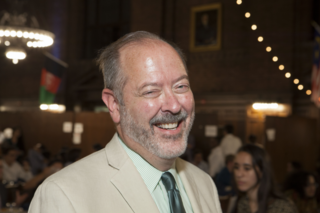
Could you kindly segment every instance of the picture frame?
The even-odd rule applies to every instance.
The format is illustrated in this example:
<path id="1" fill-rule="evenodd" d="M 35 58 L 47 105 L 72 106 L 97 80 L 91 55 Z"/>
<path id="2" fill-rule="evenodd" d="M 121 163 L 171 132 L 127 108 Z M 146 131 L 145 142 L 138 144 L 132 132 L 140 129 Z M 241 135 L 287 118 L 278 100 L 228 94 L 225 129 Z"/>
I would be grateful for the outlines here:
<path id="1" fill-rule="evenodd" d="M 193 7 L 191 9 L 191 16 L 190 39 L 190 52 L 207 51 L 221 50 L 221 35 L 222 9 L 221 3 L 215 3 L 211 4 Z"/>

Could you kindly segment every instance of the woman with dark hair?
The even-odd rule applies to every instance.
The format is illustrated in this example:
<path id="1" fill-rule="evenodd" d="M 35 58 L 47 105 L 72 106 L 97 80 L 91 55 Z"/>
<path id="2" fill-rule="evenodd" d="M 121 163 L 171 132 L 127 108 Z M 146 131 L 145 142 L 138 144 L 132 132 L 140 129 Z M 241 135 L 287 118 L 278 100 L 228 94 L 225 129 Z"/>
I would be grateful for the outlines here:
<path id="1" fill-rule="evenodd" d="M 233 212 L 240 213 L 295 213 L 297 212 L 294 204 L 281 195 L 275 188 L 271 166 L 267 154 L 263 148 L 250 144 L 248 144 L 241 147 L 238 151 L 235 158 L 233 172 L 237 190 L 238 192 L 238 199 L 234 207 Z"/>
<path id="2" fill-rule="evenodd" d="M 313 174 L 309 172 L 303 171 L 298 172 L 294 173 L 290 176 L 289 176 L 285 183 L 284 188 L 285 191 L 287 196 L 295 203 L 297 207 L 299 212 L 308 213 L 317 213 L 318 211 L 318 206 L 316 198 L 316 193 L 318 185 L 317 177 Z"/>

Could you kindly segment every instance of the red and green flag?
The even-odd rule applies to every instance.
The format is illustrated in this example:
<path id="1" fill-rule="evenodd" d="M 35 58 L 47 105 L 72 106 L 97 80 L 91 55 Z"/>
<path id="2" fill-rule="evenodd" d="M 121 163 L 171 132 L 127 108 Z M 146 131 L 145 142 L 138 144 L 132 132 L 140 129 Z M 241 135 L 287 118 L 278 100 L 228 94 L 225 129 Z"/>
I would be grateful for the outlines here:
<path id="1" fill-rule="evenodd" d="M 41 74 L 40 91 L 40 95 L 39 100 L 40 104 L 51 104 L 55 102 L 55 98 L 57 93 L 58 92 L 61 85 L 62 78 L 67 65 L 66 63 L 56 58 L 50 54 L 49 53 L 45 53 L 46 58 L 45 61 L 44 67 L 42 69 Z"/>

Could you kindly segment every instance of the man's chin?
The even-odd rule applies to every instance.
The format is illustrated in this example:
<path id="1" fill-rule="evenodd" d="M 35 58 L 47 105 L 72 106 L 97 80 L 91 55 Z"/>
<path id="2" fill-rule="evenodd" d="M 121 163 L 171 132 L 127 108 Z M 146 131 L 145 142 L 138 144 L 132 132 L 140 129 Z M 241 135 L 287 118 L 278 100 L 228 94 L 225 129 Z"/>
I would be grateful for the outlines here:
<path id="1" fill-rule="evenodd" d="M 173 159 L 178 157 L 182 155 L 185 151 L 187 146 L 186 142 L 182 141 L 176 141 L 172 142 L 165 142 L 161 144 L 158 144 L 157 148 L 153 150 L 148 150 L 150 151 L 155 155 L 160 158 L 165 159 Z M 154 148 L 156 147 L 151 147 Z"/>

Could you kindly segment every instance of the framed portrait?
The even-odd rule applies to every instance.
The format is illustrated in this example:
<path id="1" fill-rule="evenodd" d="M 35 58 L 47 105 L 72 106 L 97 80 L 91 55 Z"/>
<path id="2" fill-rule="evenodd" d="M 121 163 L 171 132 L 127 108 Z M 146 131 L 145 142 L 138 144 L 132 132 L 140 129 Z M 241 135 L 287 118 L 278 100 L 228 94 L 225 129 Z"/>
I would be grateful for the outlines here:
<path id="1" fill-rule="evenodd" d="M 221 2 L 212 4 L 194 7 L 191 10 L 191 28 L 190 37 L 190 51 L 194 52 L 201 51 L 208 51 L 219 50 L 221 47 L 221 23 L 222 19 Z"/>

